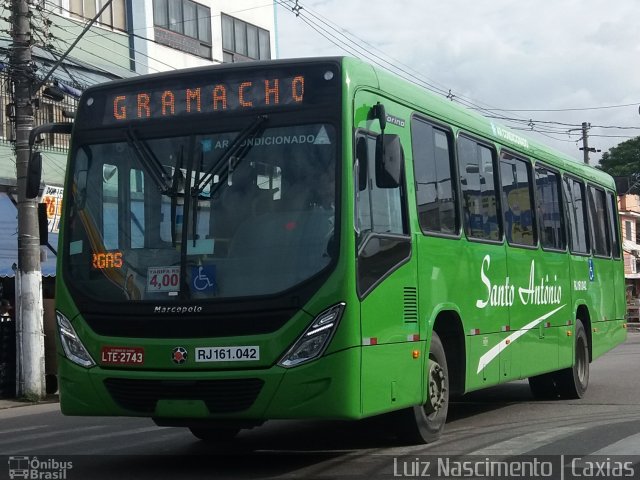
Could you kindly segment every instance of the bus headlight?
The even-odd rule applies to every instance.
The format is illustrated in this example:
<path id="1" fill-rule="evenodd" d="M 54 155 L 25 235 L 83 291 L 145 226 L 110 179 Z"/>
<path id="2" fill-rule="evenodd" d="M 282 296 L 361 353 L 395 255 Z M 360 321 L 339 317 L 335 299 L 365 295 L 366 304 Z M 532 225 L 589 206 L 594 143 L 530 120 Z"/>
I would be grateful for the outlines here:
<path id="1" fill-rule="evenodd" d="M 346 305 L 345 303 L 340 303 L 328 309 L 317 315 L 311 324 L 281 359 L 278 363 L 278 365 L 288 368 L 310 361 L 318 357 L 323 353 L 336 330 Z"/>
<path id="2" fill-rule="evenodd" d="M 64 315 L 57 311 L 56 312 L 57 323 L 59 336 L 64 352 L 68 359 L 77 364 L 84 367 L 90 367 L 95 365 L 95 363 L 80 340 L 69 320 Z"/>

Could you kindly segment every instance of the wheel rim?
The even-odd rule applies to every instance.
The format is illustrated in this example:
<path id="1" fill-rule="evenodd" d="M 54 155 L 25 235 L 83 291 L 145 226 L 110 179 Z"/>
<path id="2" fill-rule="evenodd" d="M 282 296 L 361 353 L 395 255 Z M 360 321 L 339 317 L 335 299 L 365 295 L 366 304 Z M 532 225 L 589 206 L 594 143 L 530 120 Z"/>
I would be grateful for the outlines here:
<path id="1" fill-rule="evenodd" d="M 426 403 L 424 407 L 427 414 L 429 415 L 438 413 L 445 403 L 446 399 L 446 393 L 447 389 L 446 384 L 446 376 L 444 370 L 437 362 L 432 360 L 430 363 L 428 379 L 429 383 L 429 395 Z"/>

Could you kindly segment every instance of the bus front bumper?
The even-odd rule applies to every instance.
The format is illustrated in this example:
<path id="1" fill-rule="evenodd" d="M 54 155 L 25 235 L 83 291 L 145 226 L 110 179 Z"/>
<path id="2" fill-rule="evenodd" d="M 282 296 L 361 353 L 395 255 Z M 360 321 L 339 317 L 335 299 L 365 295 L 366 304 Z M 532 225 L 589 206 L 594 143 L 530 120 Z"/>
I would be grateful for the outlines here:
<path id="1" fill-rule="evenodd" d="M 63 357 L 59 357 L 60 402 L 62 412 L 67 415 L 120 416 L 139 416 L 163 419 L 237 419 L 252 420 L 308 418 L 356 419 L 361 417 L 360 384 L 360 347 L 355 347 L 324 356 L 305 365 L 286 369 L 277 365 L 267 369 L 245 370 L 165 372 L 128 369 L 108 369 L 97 366 L 89 369 L 80 367 Z"/>

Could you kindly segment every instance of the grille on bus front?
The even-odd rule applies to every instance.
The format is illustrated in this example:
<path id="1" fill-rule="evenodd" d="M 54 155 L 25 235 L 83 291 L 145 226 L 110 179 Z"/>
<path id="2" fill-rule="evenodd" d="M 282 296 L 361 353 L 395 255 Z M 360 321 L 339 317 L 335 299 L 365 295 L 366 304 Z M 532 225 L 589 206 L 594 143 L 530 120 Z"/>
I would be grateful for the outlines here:
<path id="1" fill-rule="evenodd" d="M 251 407 L 264 384 L 263 380 L 253 378 L 243 379 L 181 381 L 149 380 L 140 380 L 113 378 L 109 378 L 104 381 L 105 386 L 116 403 L 123 408 L 142 413 L 153 413 L 158 400 L 200 400 L 204 402 L 211 413 L 229 413 L 242 411 Z"/>

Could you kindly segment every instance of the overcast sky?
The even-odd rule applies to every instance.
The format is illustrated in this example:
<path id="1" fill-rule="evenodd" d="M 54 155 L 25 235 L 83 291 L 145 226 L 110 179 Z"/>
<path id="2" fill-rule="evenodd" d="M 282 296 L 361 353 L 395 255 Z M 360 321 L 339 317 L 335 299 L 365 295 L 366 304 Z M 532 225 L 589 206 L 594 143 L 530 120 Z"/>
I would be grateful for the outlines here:
<path id="1" fill-rule="evenodd" d="M 376 62 L 383 63 L 376 55 L 409 72 L 415 81 L 424 81 L 475 104 L 490 108 L 543 110 L 562 109 L 590 109 L 558 112 L 536 111 L 495 113 L 501 116 L 523 120 L 525 129 L 530 118 L 534 121 L 534 129 L 546 132 L 544 136 L 530 132 L 525 135 L 550 145 L 582 162 L 581 132 L 567 130 L 579 128 L 582 122 L 590 122 L 589 145 L 605 152 L 613 146 L 640 134 L 640 0 L 307 0 L 298 0 L 302 9 L 298 18 L 288 9 L 277 7 L 278 57 L 282 58 L 348 54 L 328 39 L 345 47 L 351 55 L 363 58 L 367 55 Z M 591 153 L 591 165 L 597 164 L 603 153 Z M 358 50 L 346 37 L 370 52 Z M 627 127 L 627 129 L 601 128 L 595 126 Z M 501 120 L 507 126 L 518 126 L 512 122 Z M 280 0 L 293 6 L 296 0 Z M 627 104 L 632 105 L 616 108 L 600 108 Z M 325 31 L 323 36 L 314 29 Z"/>

